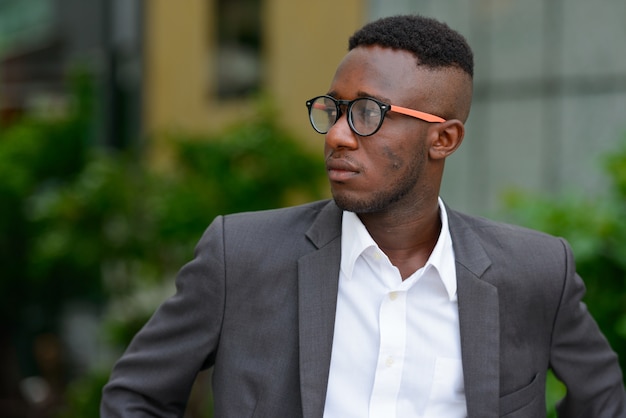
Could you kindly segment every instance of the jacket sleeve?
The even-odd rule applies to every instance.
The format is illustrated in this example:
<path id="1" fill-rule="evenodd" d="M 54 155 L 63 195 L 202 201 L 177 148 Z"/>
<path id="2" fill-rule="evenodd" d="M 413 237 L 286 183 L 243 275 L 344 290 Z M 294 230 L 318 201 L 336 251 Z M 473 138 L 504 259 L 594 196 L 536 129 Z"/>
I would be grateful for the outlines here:
<path id="1" fill-rule="evenodd" d="M 219 339 L 224 306 L 225 276 L 223 234 L 223 217 L 218 217 L 208 228 L 196 247 L 195 258 L 181 269 L 176 280 L 176 294 L 164 302 L 138 334 L 134 338 L 124 354 L 114 367 L 108 384 L 104 387 L 100 413 L 102 418 L 125 417 L 179 417 L 183 415 L 191 388 L 197 374 L 202 368 L 211 367 Z"/>
<path id="2" fill-rule="evenodd" d="M 616 354 L 611 348 L 582 301 L 585 291 L 583 282 L 576 272 L 572 251 L 563 240 L 566 263 L 566 270 L 560 303 L 554 324 L 551 349 L 551 367 L 555 374 L 566 386 L 567 394 L 557 407 L 557 412 L 560 417 L 626 417 L 626 397 L 623 380 Z"/>

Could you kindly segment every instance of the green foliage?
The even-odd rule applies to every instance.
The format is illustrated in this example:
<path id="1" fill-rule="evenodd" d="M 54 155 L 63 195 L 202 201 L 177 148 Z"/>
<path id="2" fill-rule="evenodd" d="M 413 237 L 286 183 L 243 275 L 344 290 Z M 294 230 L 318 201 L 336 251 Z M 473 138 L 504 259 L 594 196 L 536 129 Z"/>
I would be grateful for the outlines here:
<path id="1" fill-rule="evenodd" d="M 192 137 L 181 134 L 169 137 L 166 142 L 171 146 L 173 163 L 167 171 L 154 170 L 141 154 L 99 151 L 89 146 L 89 130 L 83 114 L 78 112 L 65 119 L 52 121 L 28 119 L 0 133 L 0 259 L 4 270 L 0 280 L 0 307 L 4 325 L 10 322 L 9 331 L 22 347 L 39 332 L 57 332 L 59 316 L 68 302 L 81 301 L 99 307 L 103 313 L 105 337 L 115 351 L 123 348 L 160 302 L 173 292 L 173 279 L 177 270 L 192 257 L 195 244 L 212 219 L 219 214 L 284 206 L 325 197 L 321 186 L 324 172 L 322 160 L 306 151 L 304 145 L 278 127 L 272 113 L 262 112 L 258 118 L 245 121 L 214 136 Z M 96 370 L 70 385 L 64 417 L 95 416 L 102 384 L 106 379 Z M 30 369 L 24 373 L 36 373 L 35 361 L 30 359 Z M 104 364 L 104 368 L 107 374 L 112 364 Z"/>
<path id="2" fill-rule="evenodd" d="M 203 139 L 193 138 L 189 139 L 174 137 L 170 139 L 174 143 L 178 170 L 169 180 L 169 186 L 173 195 L 166 201 L 161 201 L 163 214 L 168 221 L 164 235 L 171 236 L 198 232 L 197 228 L 201 224 L 206 226 L 207 210 L 211 216 L 248 210 L 264 209 L 289 204 L 292 196 L 302 194 L 297 200 L 305 201 L 322 195 L 320 185 L 324 171 L 320 158 L 310 156 L 296 139 L 291 137 L 277 127 L 271 116 L 262 116 L 253 122 L 240 124 L 229 129 L 219 135 Z M 179 204 L 191 200 L 190 205 Z"/>
<path id="3" fill-rule="evenodd" d="M 57 416 L 63 418 L 96 417 L 100 416 L 99 410 L 102 388 L 108 380 L 109 375 L 108 372 L 93 372 L 87 376 L 81 377 L 70 383 L 66 391 L 65 397 L 66 401 L 64 406 L 60 408 Z"/>
<path id="4" fill-rule="evenodd" d="M 562 399 L 565 396 L 566 392 L 565 386 L 557 379 L 550 370 L 547 375 L 546 384 L 546 394 L 547 416 L 549 418 L 556 418 L 557 416 L 555 407 L 558 401 Z"/>
<path id="5" fill-rule="evenodd" d="M 74 86 L 77 92 L 76 107 L 66 119 L 27 119 L 11 127 L 0 130 L 0 263 L 3 267 L 3 274 L 0 280 L 0 317 L 5 319 L 4 326 L 10 330 L 19 326 L 22 311 L 29 306 L 28 302 L 32 302 L 40 306 L 47 304 L 51 309 L 60 307 L 52 299 L 55 293 L 47 293 L 55 287 L 47 286 L 29 273 L 30 265 L 30 250 L 39 233 L 29 218 L 32 197 L 50 185 L 72 181 L 84 166 L 89 138 L 86 129 L 89 119 L 89 102 L 83 99 L 86 88 L 85 80 L 77 78 Z"/>
<path id="6" fill-rule="evenodd" d="M 620 147 L 604 159 L 610 185 L 604 196 L 569 196 L 557 198 L 549 198 L 517 192 L 511 192 L 506 196 L 505 203 L 510 216 L 515 222 L 559 236 L 566 238 L 570 243 L 576 256 L 577 271 L 584 280 L 587 287 L 585 302 L 614 349 L 619 355 L 622 369 L 626 371 L 626 141 Z M 548 386 L 557 393 L 560 389 L 557 385 L 553 384 Z"/>

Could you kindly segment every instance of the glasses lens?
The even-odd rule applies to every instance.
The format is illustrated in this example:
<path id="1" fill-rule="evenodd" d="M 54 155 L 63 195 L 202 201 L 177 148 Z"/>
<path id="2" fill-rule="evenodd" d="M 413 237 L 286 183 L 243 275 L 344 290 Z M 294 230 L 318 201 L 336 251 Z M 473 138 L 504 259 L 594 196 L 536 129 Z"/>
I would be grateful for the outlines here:
<path id="1" fill-rule="evenodd" d="M 327 133 L 330 128 L 337 120 L 337 107 L 334 101 L 327 97 L 318 97 L 311 102 L 310 109 L 310 121 L 316 131 L 323 134 Z"/>
<path id="2" fill-rule="evenodd" d="M 354 101 L 350 110 L 349 115 L 353 128 L 359 135 L 366 136 L 373 134 L 378 129 L 382 119 L 382 110 L 380 106 L 376 101 L 366 98 L 362 98 Z"/>

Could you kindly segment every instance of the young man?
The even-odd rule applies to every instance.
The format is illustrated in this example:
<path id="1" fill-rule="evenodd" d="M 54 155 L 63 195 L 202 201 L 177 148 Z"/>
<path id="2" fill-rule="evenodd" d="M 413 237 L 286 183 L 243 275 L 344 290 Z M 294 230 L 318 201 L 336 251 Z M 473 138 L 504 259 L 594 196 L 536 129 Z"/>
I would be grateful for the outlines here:
<path id="1" fill-rule="evenodd" d="M 197 371 L 214 365 L 213 384 L 216 417 L 535 417 L 545 415 L 545 377 L 550 367 L 567 387 L 567 395 L 558 407 L 561 416 L 626 417 L 625 394 L 617 358 L 582 303 L 584 285 L 576 273 L 571 250 L 563 240 L 532 231 L 475 218 L 451 210 L 438 197 L 445 159 L 461 145 L 472 96 L 473 55 L 463 37 L 438 21 L 417 16 L 400 16 L 372 22 L 355 33 L 326 94 L 307 101 L 312 126 L 325 136 L 325 157 L 333 199 L 293 208 L 217 217 L 198 244 L 195 259 L 182 269 L 177 280 L 177 294 L 164 303 L 134 340 L 115 368 L 104 391 L 102 417 L 181 416 Z"/>

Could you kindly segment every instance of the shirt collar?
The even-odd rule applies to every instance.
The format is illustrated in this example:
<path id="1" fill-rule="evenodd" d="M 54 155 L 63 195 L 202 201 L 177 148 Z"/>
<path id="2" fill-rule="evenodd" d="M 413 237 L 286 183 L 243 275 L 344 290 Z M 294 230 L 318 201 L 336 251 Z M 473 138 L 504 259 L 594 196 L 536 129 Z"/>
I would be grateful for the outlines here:
<path id="1" fill-rule="evenodd" d="M 450 300 L 455 300 L 457 288 L 454 253 L 449 228 L 447 212 L 443 200 L 438 199 L 440 217 L 442 226 L 437 242 L 427 262 L 424 267 L 424 271 L 430 268 L 434 268 L 445 287 Z M 356 261 L 367 248 L 378 246 L 356 214 L 352 212 L 344 211 L 342 220 L 341 269 L 346 278 L 352 278 L 353 269 Z"/>

